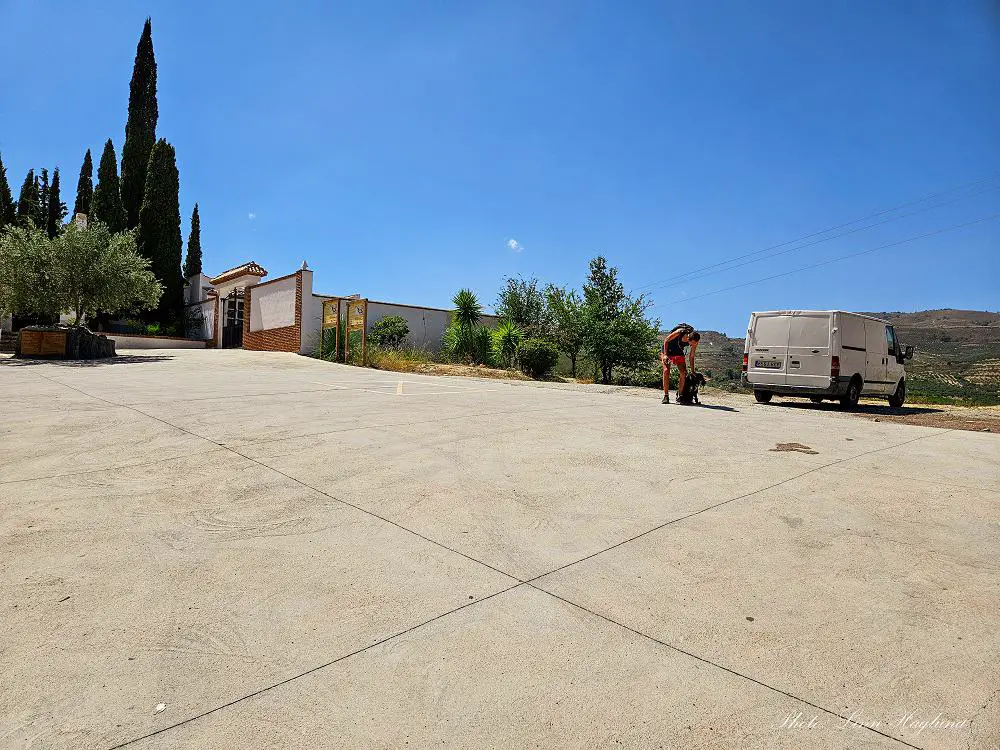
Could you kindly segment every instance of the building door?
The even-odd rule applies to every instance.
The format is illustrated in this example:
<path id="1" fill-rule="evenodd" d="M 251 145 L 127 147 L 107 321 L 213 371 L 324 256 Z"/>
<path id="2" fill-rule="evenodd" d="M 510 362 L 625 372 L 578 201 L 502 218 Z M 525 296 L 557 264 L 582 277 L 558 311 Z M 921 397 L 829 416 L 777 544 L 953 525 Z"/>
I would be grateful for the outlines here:
<path id="1" fill-rule="evenodd" d="M 222 342 L 222 348 L 241 348 L 243 344 L 244 312 L 244 296 L 242 287 L 234 290 L 223 301 Z"/>

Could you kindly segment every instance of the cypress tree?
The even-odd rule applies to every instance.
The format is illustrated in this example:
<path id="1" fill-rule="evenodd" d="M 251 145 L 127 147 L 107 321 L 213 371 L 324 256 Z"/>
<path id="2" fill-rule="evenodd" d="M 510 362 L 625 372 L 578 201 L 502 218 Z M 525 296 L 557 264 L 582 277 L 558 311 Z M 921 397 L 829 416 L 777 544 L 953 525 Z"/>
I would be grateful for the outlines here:
<path id="1" fill-rule="evenodd" d="M 151 150 L 139 223 L 138 247 L 141 254 L 151 261 L 151 269 L 164 287 L 156 315 L 161 322 L 168 323 L 179 320 L 183 302 L 183 280 L 181 275 L 182 238 L 179 205 L 179 179 L 174 148 L 165 139 L 160 139 Z"/>
<path id="2" fill-rule="evenodd" d="M 127 228 L 135 228 L 140 220 L 140 215 L 150 154 L 156 140 L 155 134 L 158 115 L 156 92 L 156 66 L 151 37 L 151 20 L 147 18 L 137 48 L 130 88 L 129 102 L 121 169 L 121 196 L 126 215 Z"/>
<path id="3" fill-rule="evenodd" d="M 38 182 L 33 169 L 29 169 L 21 188 L 16 209 L 16 222 L 22 226 L 41 228 L 44 224 L 44 220 L 40 212 Z"/>
<path id="4" fill-rule="evenodd" d="M 200 242 L 200 220 L 198 204 L 196 202 L 191 218 L 191 228 L 188 242 L 183 275 L 186 279 L 194 275 L 202 273 L 202 254 Z"/>
<path id="5" fill-rule="evenodd" d="M 7 179 L 5 167 L 0 157 L 0 231 L 5 226 L 14 224 L 16 216 L 16 206 Z"/>
<path id="6" fill-rule="evenodd" d="M 91 153 L 90 149 L 87 149 L 80 171 L 73 213 L 75 218 L 75 214 L 89 214 L 94 192 L 93 187 L 93 167 Z"/>
<path id="7" fill-rule="evenodd" d="M 108 139 L 104 147 L 98 170 L 98 183 L 95 189 L 88 213 L 92 219 L 101 221 L 108 226 L 112 233 L 117 233 L 125 230 L 126 220 L 120 192 L 117 163 L 117 159 L 112 141 Z"/>
<path id="8" fill-rule="evenodd" d="M 47 224 L 49 197 L 49 177 L 47 169 L 42 168 L 37 190 L 38 198 L 38 210 L 42 222 L 36 225 L 40 228 L 45 228 Z"/>
<path id="9" fill-rule="evenodd" d="M 50 239 L 55 237 L 59 232 L 66 214 L 67 210 L 66 204 L 61 201 L 60 180 L 60 176 L 58 166 L 54 170 L 51 184 L 48 195 L 46 226 L 47 232 Z"/>

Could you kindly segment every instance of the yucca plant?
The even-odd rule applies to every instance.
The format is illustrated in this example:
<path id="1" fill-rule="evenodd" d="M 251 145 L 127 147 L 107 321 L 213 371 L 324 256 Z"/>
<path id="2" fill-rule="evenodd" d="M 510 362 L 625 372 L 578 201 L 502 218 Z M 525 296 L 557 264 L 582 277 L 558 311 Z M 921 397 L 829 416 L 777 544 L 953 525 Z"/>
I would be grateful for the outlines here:
<path id="1" fill-rule="evenodd" d="M 472 362 L 476 361 L 475 342 L 475 330 L 479 325 L 483 312 L 482 307 L 474 293 L 470 290 L 463 288 L 458 291 L 452 300 L 454 306 L 452 322 L 448 329 L 455 329 L 450 333 L 446 332 L 445 341 L 445 347 L 451 357 L 457 359 L 463 357 Z"/>
<path id="2" fill-rule="evenodd" d="M 463 288 L 458 291 L 452 300 L 454 307 L 453 316 L 460 326 L 467 329 L 470 329 L 479 323 L 482 317 L 483 311 L 482 307 L 474 293 L 471 290 Z"/>
<path id="3" fill-rule="evenodd" d="M 508 369 L 516 367 L 518 351 L 523 340 L 523 334 L 520 328 L 510 320 L 502 320 L 491 333 L 493 359 L 501 366 Z"/>

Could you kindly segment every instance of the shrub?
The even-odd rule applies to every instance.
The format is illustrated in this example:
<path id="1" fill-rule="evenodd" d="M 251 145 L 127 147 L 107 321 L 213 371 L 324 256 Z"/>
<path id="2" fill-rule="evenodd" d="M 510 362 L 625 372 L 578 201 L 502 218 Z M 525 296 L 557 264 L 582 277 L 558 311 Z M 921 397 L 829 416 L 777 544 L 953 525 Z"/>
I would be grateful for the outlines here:
<path id="1" fill-rule="evenodd" d="M 482 325 L 468 326 L 461 325 L 457 320 L 453 320 L 444 333 L 442 343 L 442 353 L 446 361 L 488 365 L 492 364 L 492 341 L 490 329 Z"/>
<path id="2" fill-rule="evenodd" d="M 514 323 L 509 320 L 504 320 L 491 332 L 492 344 L 492 354 L 495 363 L 504 368 L 513 368 L 517 362 L 519 348 L 524 338 L 521 329 Z"/>
<path id="3" fill-rule="evenodd" d="M 371 345 L 386 350 L 400 348 L 410 332 L 406 319 L 401 316 L 393 315 L 384 318 L 373 324 L 368 334 L 368 340 Z"/>
<path id="4" fill-rule="evenodd" d="M 559 357 L 559 352 L 556 346 L 548 340 L 536 338 L 529 338 L 524 340 L 519 349 L 518 356 L 522 371 L 531 377 L 537 379 L 546 376 L 555 366 Z"/>

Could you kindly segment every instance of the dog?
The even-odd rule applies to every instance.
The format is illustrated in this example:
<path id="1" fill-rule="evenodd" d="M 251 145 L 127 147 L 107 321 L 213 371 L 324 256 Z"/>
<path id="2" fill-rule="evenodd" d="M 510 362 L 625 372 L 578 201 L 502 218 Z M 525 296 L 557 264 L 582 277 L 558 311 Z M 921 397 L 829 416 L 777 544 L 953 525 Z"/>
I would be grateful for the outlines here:
<path id="1" fill-rule="evenodd" d="M 678 395 L 678 402 L 684 402 L 698 404 L 700 405 L 699 395 L 699 388 L 707 382 L 705 377 L 702 373 L 696 372 L 692 372 L 687 375 L 683 392 Z"/>

